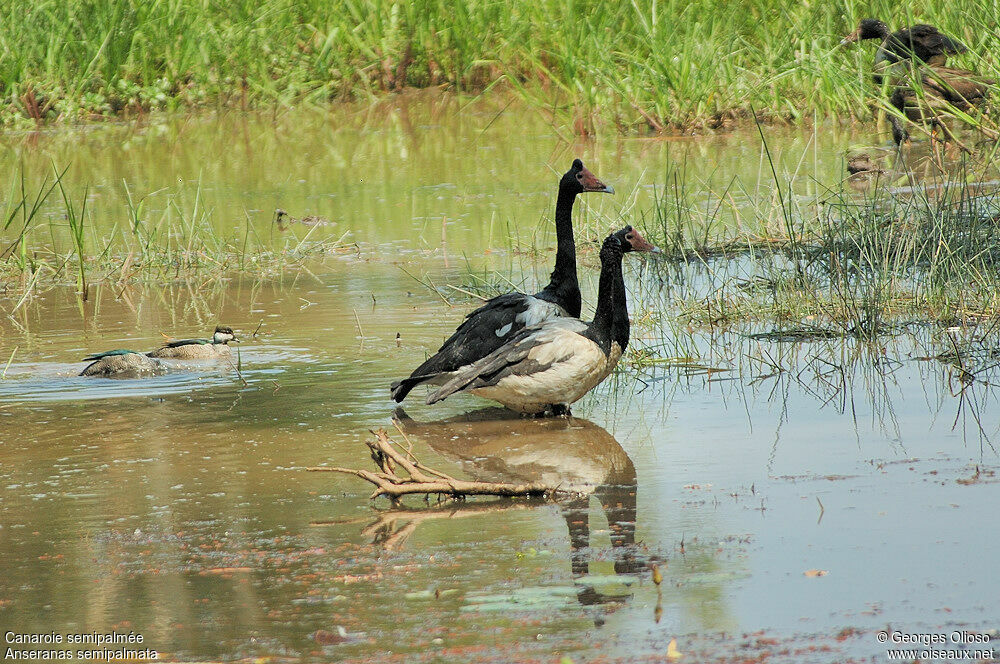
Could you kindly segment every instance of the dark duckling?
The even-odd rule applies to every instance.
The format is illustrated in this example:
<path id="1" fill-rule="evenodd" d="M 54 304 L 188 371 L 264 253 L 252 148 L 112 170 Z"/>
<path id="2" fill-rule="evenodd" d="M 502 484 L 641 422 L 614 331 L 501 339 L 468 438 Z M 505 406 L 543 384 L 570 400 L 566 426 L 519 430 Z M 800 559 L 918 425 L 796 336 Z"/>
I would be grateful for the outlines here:
<path id="1" fill-rule="evenodd" d="M 274 215 L 273 221 L 278 227 L 282 231 L 286 230 L 290 224 L 296 223 L 308 226 L 332 226 L 336 223 L 324 217 L 313 215 L 308 215 L 301 218 L 297 218 L 290 215 L 283 209 L 277 208 Z"/>
<path id="2" fill-rule="evenodd" d="M 870 173 L 877 174 L 884 174 L 886 171 L 880 167 L 879 163 L 874 160 L 868 153 L 863 153 L 848 157 L 847 169 L 849 174 L 854 175 Z"/>

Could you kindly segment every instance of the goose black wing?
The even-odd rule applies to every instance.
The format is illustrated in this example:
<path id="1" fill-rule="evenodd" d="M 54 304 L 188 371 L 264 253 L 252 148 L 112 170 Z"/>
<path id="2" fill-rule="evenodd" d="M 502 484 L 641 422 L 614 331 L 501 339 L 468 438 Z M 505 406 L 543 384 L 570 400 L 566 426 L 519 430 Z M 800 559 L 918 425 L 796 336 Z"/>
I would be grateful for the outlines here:
<path id="1" fill-rule="evenodd" d="M 409 377 L 391 385 L 393 399 L 400 403 L 416 385 L 435 378 L 440 374 L 455 371 L 487 356 L 505 344 L 527 327 L 561 315 L 565 315 L 565 311 L 555 304 L 539 298 L 515 292 L 495 297 L 467 315 L 464 321 L 444 343 L 437 352 L 414 370 Z"/>
<path id="2" fill-rule="evenodd" d="M 544 324 L 525 328 L 511 338 L 503 345 L 487 356 L 454 372 L 442 386 L 428 397 L 427 403 L 432 404 L 442 400 L 454 393 L 469 388 L 483 387 L 496 384 L 505 377 L 515 375 L 529 375 L 544 371 L 551 366 L 551 360 L 543 364 L 531 356 L 533 351 L 549 343 L 562 347 L 567 333 L 581 334 L 588 328 L 587 324 L 575 319 L 567 318 L 559 321 L 550 321 Z M 566 348 L 564 352 L 571 352 L 571 348 Z"/>
<path id="3" fill-rule="evenodd" d="M 950 54 L 959 54 L 967 51 L 967 47 L 960 41 L 942 33 L 934 26 L 923 24 L 919 24 L 898 31 L 892 34 L 880 48 L 876 58 L 876 64 L 882 61 L 896 62 L 901 59 L 915 58 L 924 62 Z"/>
<path id="4" fill-rule="evenodd" d="M 912 49 L 919 59 L 926 60 L 933 56 L 947 54 L 959 54 L 967 51 L 967 47 L 960 41 L 941 32 L 934 26 L 923 24 L 910 26 L 908 32 L 907 49 L 912 43 Z"/>

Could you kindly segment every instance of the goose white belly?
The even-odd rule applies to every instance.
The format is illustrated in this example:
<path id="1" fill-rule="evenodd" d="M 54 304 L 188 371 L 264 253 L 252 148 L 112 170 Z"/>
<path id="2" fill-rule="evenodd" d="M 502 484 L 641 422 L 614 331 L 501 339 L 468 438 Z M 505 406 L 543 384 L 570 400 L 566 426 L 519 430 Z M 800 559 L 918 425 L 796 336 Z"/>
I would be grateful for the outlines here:
<path id="1" fill-rule="evenodd" d="M 528 413 L 539 413 L 554 405 L 569 405 L 576 402 L 611 374 L 623 352 L 617 343 L 613 343 L 609 355 L 605 355 L 596 343 L 584 336 L 567 332 L 558 338 L 535 349 L 529 354 L 528 358 L 547 368 L 532 373 L 506 376 L 494 385 L 469 390 L 475 395 L 494 400 L 513 410 Z"/>
<path id="2" fill-rule="evenodd" d="M 598 383 L 598 384 L 608 377 L 613 372 L 620 360 L 623 354 L 623 348 L 616 342 L 612 342 L 606 365 L 606 371 Z"/>

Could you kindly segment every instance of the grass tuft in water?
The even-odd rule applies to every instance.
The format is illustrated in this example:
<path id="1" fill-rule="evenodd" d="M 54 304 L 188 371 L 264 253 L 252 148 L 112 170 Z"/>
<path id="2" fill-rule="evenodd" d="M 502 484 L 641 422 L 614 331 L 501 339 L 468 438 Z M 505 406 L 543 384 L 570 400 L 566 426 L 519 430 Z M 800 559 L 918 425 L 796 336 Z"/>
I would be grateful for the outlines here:
<path id="1" fill-rule="evenodd" d="M 87 256 L 85 246 L 85 223 L 88 188 L 84 189 L 81 206 L 78 212 L 63 185 L 61 174 L 57 172 L 54 177 L 59 188 L 65 208 L 66 216 L 73 248 L 76 258 L 78 270 L 78 291 L 85 302 L 88 298 L 88 293 L 86 267 Z"/>
<path id="2" fill-rule="evenodd" d="M 749 221 L 734 208 L 724 220 L 718 212 L 732 189 L 747 189 L 734 182 L 699 208 L 687 200 L 687 187 L 672 176 L 649 214 L 656 241 L 667 250 L 660 271 L 669 305 L 686 324 L 709 328 L 736 326 L 760 339 L 793 340 L 824 337 L 833 334 L 875 339 L 911 323 L 952 325 L 955 321 L 983 320 L 1000 315 L 1000 195 L 987 167 L 977 173 L 969 162 L 948 178 L 905 188 L 884 183 L 861 195 L 846 186 L 808 196 L 779 196 L 779 174 L 771 168 L 771 194 L 761 183 L 750 193 L 761 216 Z"/>
<path id="3" fill-rule="evenodd" d="M 66 170 L 53 169 L 54 180 L 44 180 L 35 192 L 28 192 L 22 175 L 19 188 L 13 186 L 4 215 L 4 231 L 10 229 L 14 236 L 0 248 L 0 284 L 4 290 L 22 294 L 22 301 L 38 284 L 59 285 L 72 278 L 85 301 L 91 282 L 111 280 L 119 284 L 148 281 L 163 282 L 194 277 L 217 279 L 244 272 L 263 277 L 302 266 L 307 262 L 349 249 L 348 232 L 334 237 L 314 227 L 304 232 L 273 230 L 271 234 L 261 234 L 245 211 L 238 223 L 220 220 L 221 215 L 204 207 L 201 185 L 183 185 L 138 197 L 125 185 L 124 223 L 89 224 L 87 204 L 90 186 L 83 187 L 78 204 L 63 179 Z M 50 200 L 55 188 L 61 193 L 58 201 Z"/>

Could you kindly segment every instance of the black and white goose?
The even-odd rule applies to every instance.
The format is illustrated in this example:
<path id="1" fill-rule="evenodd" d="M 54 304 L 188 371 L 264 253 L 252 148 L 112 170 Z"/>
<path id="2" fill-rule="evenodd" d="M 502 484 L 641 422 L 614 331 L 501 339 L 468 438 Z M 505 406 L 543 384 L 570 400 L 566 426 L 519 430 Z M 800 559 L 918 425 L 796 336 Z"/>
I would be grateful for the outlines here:
<path id="1" fill-rule="evenodd" d="M 525 413 L 540 414 L 550 410 L 555 414 L 568 414 L 569 407 L 611 374 L 628 344 L 630 330 L 622 268 L 623 254 L 632 251 L 659 251 L 629 226 L 609 236 L 603 243 L 600 254 L 601 266 L 597 307 L 594 320 L 589 324 L 574 318 L 563 317 L 550 319 L 519 331 L 501 347 L 483 358 L 440 377 L 443 385 L 428 397 L 427 404 L 433 404 L 457 392 L 465 391 L 494 400 L 513 410 Z"/>
<path id="2" fill-rule="evenodd" d="M 606 185 L 585 168 L 581 160 L 576 159 L 560 180 L 555 215 L 557 246 L 555 266 L 548 285 L 534 296 L 514 291 L 491 299 L 468 315 L 465 320 L 437 352 L 414 370 L 409 377 L 391 384 L 391 396 L 397 402 L 402 402 L 414 387 L 443 373 L 453 371 L 479 360 L 500 347 L 524 328 L 552 318 L 563 317 L 579 318 L 582 303 L 577 276 L 575 244 L 572 223 L 572 210 L 578 194 L 589 192 L 615 193 L 613 187 Z"/>

